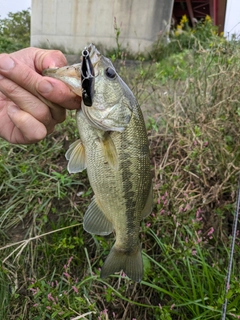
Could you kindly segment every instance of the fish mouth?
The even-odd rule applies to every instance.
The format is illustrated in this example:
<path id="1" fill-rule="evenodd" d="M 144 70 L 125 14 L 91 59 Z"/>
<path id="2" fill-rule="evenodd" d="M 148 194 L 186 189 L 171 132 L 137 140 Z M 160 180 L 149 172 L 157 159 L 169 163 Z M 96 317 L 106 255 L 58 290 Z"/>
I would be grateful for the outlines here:
<path id="1" fill-rule="evenodd" d="M 58 68 L 51 68 L 43 70 L 42 74 L 45 76 L 51 77 L 59 80 L 63 82 L 76 94 L 81 97 L 82 97 L 81 75 L 81 63 L 80 63 L 70 66 L 66 66 Z"/>
<path id="2" fill-rule="evenodd" d="M 96 70 L 94 70 L 101 58 L 101 54 L 100 53 L 93 44 L 91 44 L 83 50 L 82 58 L 82 62 L 68 66 L 57 68 L 51 68 L 43 70 L 42 75 L 47 76 L 60 80 L 66 84 L 74 93 L 83 98 L 83 102 L 88 106 L 91 106 L 93 102 L 94 88 L 94 77 L 96 77 Z M 86 100 L 84 93 L 87 92 Z M 92 76 L 87 77 L 91 74 Z"/>
<path id="3" fill-rule="evenodd" d="M 94 101 L 95 78 L 99 75 L 99 70 L 98 65 L 103 58 L 94 45 L 90 45 L 82 51 L 81 62 L 70 66 L 66 66 L 58 68 L 51 68 L 43 70 L 43 75 L 58 79 L 65 83 L 73 92 L 82 98 L 82 110 L 90 124 L 97 129 L 104 131 L 114 131 L 123 132 L 129 124 L 131 117 L 129 114 L 122 118 L 117 120 L 117 122 L 112 118 L 112 114 L 118 107 L 118 105 L 112 106 L 111 111 L 107 110 L 99 112 L 93 105 Z"/>

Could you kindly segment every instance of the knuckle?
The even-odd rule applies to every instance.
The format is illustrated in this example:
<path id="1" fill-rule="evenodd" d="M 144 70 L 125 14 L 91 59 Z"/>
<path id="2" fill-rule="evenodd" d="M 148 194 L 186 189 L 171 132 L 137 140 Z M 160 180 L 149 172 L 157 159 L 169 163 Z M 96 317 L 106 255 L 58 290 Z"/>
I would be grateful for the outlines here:
<path id="1" fill-rule="evenodd" d="M 29 85 L 32 81 L 32 79 L 31 72 L 27 71 L 26 72 L 21 74 L 22 85 L 20 87 L 19 84 L 9 79 L 5 79 L 5 80 L 1 82 L 1 86 L 2 92 L 10 98 L 19 97 L 19 95 L 22 95 L 21 91 L 23 86 L 29 86 Z"/>
<path id="2" fill-rule="evenodd" d="M 33 81 L 33 77 L 32 70 L 25 70 L 22 74 L 22 81 L 23 85 L 25 85 L 29 86 L 29 83 L 30 85 Z"/>
<path id="3" fill-rule="evenodd" d="M 20 95 L 19 94 L 19 87 L 16 83 L 12 82 L 8 82 L 5 87 L 4 93 L 8 96 L 11 97 Z"/>

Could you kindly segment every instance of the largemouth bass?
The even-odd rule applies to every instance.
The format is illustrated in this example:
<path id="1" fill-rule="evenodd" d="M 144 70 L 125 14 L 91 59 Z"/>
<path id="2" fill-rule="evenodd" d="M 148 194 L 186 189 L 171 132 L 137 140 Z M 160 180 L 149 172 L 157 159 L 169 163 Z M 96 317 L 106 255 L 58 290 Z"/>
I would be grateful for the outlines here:
<path id="1" fill-rule="evenodd" d="M 80 139 L 71 144 L 66 154 L 68 162 L 68 172 L 73 173 L 80 172 L 86 169 L 91 186 L 94 192 L 94 196 L 84 216 L 83 225 L 85 230 L 91 234 L 108 235 L 114 231 L 116 235 L 116 240 L 101 270 L 101 277 L 105 278 L 114 273 L 123 270 L 128 277 L 137 282 L 141 281 L 143 273 L 143 265 L 139 235 L 140 221 L 150 214 L 152 206 L 152 184 L 148 138 L 142 113 L 132 92 L 117 73 L 111 61 L 99 53 L 95 46 L 90 45 L 87 49 L 94 71 L 94 75 L 86 73 L 83 78 L 82 69 L 82 63 L 60 68 L 48 69 L 44 71 L 44 75 L 59 79 L 66 83 L 76 94 L 83 96 L 84 86 L 89 83 L 90 89 L 87 106 L 82 102 L 81 110 L 77 111 L 76 116 Z"/>

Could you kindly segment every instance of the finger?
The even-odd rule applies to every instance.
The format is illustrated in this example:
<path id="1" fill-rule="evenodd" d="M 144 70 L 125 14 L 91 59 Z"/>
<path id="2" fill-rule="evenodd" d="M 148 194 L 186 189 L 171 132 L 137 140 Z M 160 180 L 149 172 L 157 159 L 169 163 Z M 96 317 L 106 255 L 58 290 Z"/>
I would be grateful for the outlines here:
<path id="1" fill-rule="evenodd" d="M 41 95 L 49 100 L 61 105 L 68 109 L 76 109 L 80 108 L 81 104 L 81 97 L 76 95 L 61 81 L 49 77 L 45 77 L 36 84 L 36 89 Z M 61 51 L 55 50 L 44 50 L 38 49 L 35 56 L 36 64 L 36 69 L 42 74 L 43 69 L 58 67 L 62 67 L 67 65 L 67 61 L 66 58 Z M 51 109 L 53 107 L 49 106 Z"/>
<path id="2" fill-rule="evenodd" d="M 36 49 L 36 52 L 34 53 L 35 67 L 38 71 L 40 73 L 42 73 L 43 70 L 48 68 L 61 67 L 67 65 L 67 61 L 66 58 L 62 52 L 58 50 L 48 50 Z"/>
<path id="3" fill-rule="evenodd" d="M 81 105 L 81 97 L 75 94 L 61 81 L 48 77 L 42 77 L 42 78 L 36 85 L 36 89 L 41 95 L 42 96 L 55 103 L 62 106 L 67 109 L 73 110 L 74 109 L 79 109 Z"/>
<path id="4" fill-rule="evenodd" d="M 48 106 L 53 119 L 58 123 L 59 123 L 63 122 L 66 118 L 66 109 L 54 103 L 47 99 L 46 99 L 42 96 L 41 95 L 40 99 L 44 104 Z"/>
<path id="5" fill-rule="evenodd" d="M 28 48 L 27 48 L 11 53 L 10 56 L 16 59 L 29 66 L 34 70 L 41 74 L 43 70 L 50 67 L 54 68 L 55 67 L 60 67 L 64 66 L 68 63 L 67 62 L 66 58 L 62 52 L 58 50 L 52 50 L 42 49 L 32 47 Z"/>
<path id="6" fill-rule="evenodd" d="M 13 128 L 10 139 L 13 143 L 25 143 L 23 144 L 37 142 L 43 139 L 47 135 L 47 131 L 45 126 L 40 122 L 28 113 L 21 110 L 21 109 L 14 105 L 9 105 L 8 108 L 8 113 L 9 117 L 15 125 Z"/>
<path id="7" fill-rule="evenodd" d="M 0 57 L 0 73 L 7 77 L 11 80 L 32 93 L 34 95 L 41 99 L 40 95 L 41 95 L 54 103 L 59 104 L 65 108 L 72 109 L 76 109 L 80 108 L 81 103 L 81 99 L 74 94 L 63 82 L 51 78 L 45 79 L 34 70 L 30 67 L 24 63 L 16 59 L 12 56 L 3 53 Z M 38 71 L 40 69 L 45 66 L 52 63 L 50 57 L 45 52 L 45 55 L 43 54 L 36 55 L 35 60 L 37 64 L 36 67 Z"/>
<path id="8" fill-rule="evenodd" d="M 22 88 L 12 81 L 8 79 L 3 77 L 0 81 L 0 91 L 24 111 L 28 113 L 34 117 L 45 125 L 48 131 L 52 126 L 51 122 L 53 121 L 51 113 L 48 107 L 36 97 L 29 92 Z"/>

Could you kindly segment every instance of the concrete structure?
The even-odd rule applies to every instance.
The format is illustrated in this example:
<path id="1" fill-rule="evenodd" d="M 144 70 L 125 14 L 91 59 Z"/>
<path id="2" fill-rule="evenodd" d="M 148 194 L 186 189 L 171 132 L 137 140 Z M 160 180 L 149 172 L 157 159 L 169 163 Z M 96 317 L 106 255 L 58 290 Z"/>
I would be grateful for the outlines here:
<path id="1" fill-rule="evenodd" d="M 114 27 L 115 21 L 120 30 L 120 34 L 119 41 L 123 47 L 127 47 L 134 52 L 142 51 L 151 46 L 153 42 L 157 40 L 160 33 L 164 31 L 169 27 L 172 12 L 173 0 L 75 0 L 32 0 L 31 13 L 31 46 L 38 46 L 46 42 L 51 47 L 57 47 L 62 46 L 75 52 L 80 52 L 88 43 L 102 44 L 104 48 L 116 48 L 116 39 Z"/>

